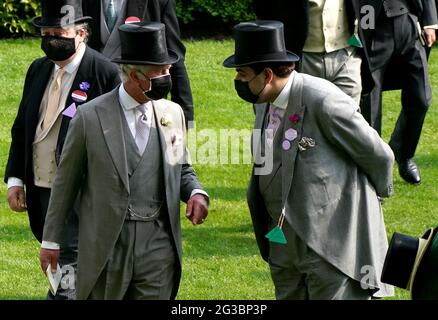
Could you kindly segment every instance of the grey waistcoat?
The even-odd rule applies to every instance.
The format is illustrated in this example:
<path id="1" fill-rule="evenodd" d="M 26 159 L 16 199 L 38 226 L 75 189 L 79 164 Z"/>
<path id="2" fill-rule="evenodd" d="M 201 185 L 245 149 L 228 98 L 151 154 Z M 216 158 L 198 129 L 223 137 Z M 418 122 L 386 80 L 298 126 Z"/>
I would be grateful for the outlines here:
<path id="1" fill-rule="evenodd" d="M 125 141 L 130 193 L 130 202 L 126 219 L 140 221 L 150 221 L 158 218 L 165 208 L 165 190 L 162 157 L 157 126 L 154 113 L 153 115 L 148 143 L 143 154 L 140 156 L 137 146 L 128 126 L 125 118 L 123 116 L 123 126 Z"/>

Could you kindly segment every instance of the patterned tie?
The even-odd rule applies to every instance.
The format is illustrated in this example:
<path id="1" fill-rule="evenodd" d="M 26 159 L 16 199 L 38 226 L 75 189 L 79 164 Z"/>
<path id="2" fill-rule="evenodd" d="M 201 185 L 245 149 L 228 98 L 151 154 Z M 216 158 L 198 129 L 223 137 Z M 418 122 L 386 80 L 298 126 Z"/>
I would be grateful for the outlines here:
<path id="1" fill-rule="evenodd" d="M 143 105 L 139 105 L 136 109 L 136 123 L 135 127 L 136 127 L 135 141 L 139 150 L 140 154 L 143 154 L 147 144 L 149 135 L 149 127 L 147 123 L 146 108 L 146 106 L 142 104 Z"/>
<path id="2" fill-rule="evenodd" d="M 281 122 L 284 111 L 284 110 L 277 107 L 271 104 L 270 106 L 269 113 L 269 117 L 268 124 L 266 128 L 266 140 L 269 146 L 272 147 L 273 142 L 275 134 Z"/>
<path id="3" fill-rule="evenodd" d="M 107 7 L 105 11 L 105 17 L 106 23 L 110 33 L 112 32 L 116 23 L 117 19 L 117 14 L 115 9 L 114 0 L 109 0 L 108 3 Z"/>
<path id="4" fill-rule="evenodd" d="M 65 70 L 61 68 L 56 71 L 56 72 L 53 80 L 49 88 L 49 94 L 48 98 L 47 107 L 42 125 L 42 129 L 44 130 L 49 127 L 52 122 L 57 115 L 60 101 L 61 92 L 61 88 L 62 78 Z"/>

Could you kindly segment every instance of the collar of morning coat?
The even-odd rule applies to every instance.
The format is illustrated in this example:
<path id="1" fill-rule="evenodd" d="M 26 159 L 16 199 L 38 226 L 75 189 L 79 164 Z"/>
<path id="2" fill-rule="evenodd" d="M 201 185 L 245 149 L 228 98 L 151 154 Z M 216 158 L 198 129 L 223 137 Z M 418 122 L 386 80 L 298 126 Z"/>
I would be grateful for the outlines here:
<path id="1" fill-rule="evenodd" d="M 296 71 L 293 71 L 289 77 L 289 78 L 286 84 L 278 96 L 272 104 L 273 105 L 277 107 L 282 109 L 286 109 L 289 103 L 289 98 L 291 91 L 292 85 L 296 75 Z"/>
<path id="2" fill-rule="evenodd" d="M 77 70 L 78 69 L 84 55 L 86 47 L 85 42 L 84 44 L 83 42 L 79 44 L 79 47 L 78 52 L 74 59 L 68 64 L 64 67 L 64 69 L 67 73 L 71 74 Z M 55 72 L 60 68 L 56 63 L 55 65 Z"/>

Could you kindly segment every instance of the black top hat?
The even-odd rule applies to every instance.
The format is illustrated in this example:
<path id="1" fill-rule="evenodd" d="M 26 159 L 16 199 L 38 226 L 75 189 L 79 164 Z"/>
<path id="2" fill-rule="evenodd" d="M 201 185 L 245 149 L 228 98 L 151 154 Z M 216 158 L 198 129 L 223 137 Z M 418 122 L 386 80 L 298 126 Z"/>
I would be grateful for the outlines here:
<path id="1" fill-rule="evenodd" d="M 139 65 L 166 65 L 175 63 L 180 59 L 177 53 L 167 48 L 165 32 L 165 25 L 158 22 L 142 22 L 140 23 L 133 23 L 121 25 L 119 29 L 121 44 L 121 58 L 111 60 L 115 63 Z"/>
<path id="2" fill-rule="evenodd" d="M 47 27 L 62 27 L 77 24 L 88 22 L 92 20 L 92 17 L 88 16 L 83 17 L 82 4 L 82 0 L 46 0 L 42 2 L 42 16 L 36 17 L 32 19 L 33 25 L 38 28 Z"/>
<path id="3" fill-rule="evenodd" d="M 434 232 L 432 237 L 433 239 L 428 246 L 425 251 L 423 258 L 420 262 L 415 276 L 413 280 L 411 291 L 412 299 L 419 300 L 423 300 L 428 299 L 438 300 L 438 232 L 438 228 L 435 228 Z"/>
<path id="4" fill-rule="evenodd" d="M 435 299 L 438 298 L 438 288 L 434 287 L 434 293 L 422 289 L 427 283 L 431 281 L 436 284 L 438 283 L 438 277 L 436 274 L 436 269 L 431 268 L 431 262 L 435 261 L 435 268 L 437 267 L 438 259 L 438 237 L 436 236 L 438 228 L 431 228 L 420 238 L 416 238 L 398 233 L 394 233 L 387 252 L 382 272 L 381 281 L 401 288 L 410 290 L 413 298 L 423 293 L 427 296 L 434 294 Z M 429 276 L 426 276 L 429 269 L 434 271 L 430 272 Z"/>
<path id="5" fill-rule="evenodd" d="M 283 29 L 283 23 L 277 21 L 261 20 L 257 21 L 245 22 L 237 24 L 234 28 L 235 50 L 235 54 L 229 57 L 224 61 L 223 66 L 230 68 L 234 68 L 264 62 L 282 62 L 289 63 L 298 61 L 299 57 L 295 54 L 286 50 Z"/>

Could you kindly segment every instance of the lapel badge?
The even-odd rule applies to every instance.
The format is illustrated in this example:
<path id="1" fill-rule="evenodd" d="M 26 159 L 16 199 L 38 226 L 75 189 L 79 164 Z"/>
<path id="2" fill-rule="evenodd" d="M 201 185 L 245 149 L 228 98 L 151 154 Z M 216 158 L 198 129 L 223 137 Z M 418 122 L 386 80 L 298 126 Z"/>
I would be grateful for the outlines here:
<path id="1" fill-rule="evenodd" d="M 86 93 L 86 92 L 80 90 L 76 90 L 71 94 L 72 98 L 75 102 L 82 103 L 86 101 L 87 101 L 88 97 Z"/>
<path id="2" fill-rule="evenodd" d="M 298 144 L 299 150 L 301 151 L 305 151 L 311 148 L 315 147 L 315 143 L 314 139 L 307 137 L 302 137 Z"/>
<path id="3" fill-rule="evenodd" d="M 291 148 L 291 144 L 290 141 L 286 140 L 284 140 L 282 144 L 282 146 L 283 150 L 287 151 Z"/>
<path id="4" fill-rule="evenodd" d="M 125 24 L 140 23 L 141 21 L 142 20 L 138 17 L 134 16 L 130 16 L 125 20 Z"/>
<path id="5" fill-rule="evenodd" d="M 82 91 L 87 91 L 89 90 L 91 86 L 90 83 L 89 83 L 85 81 L 81 83 L 80 84 L 79 86 Z"/>
<path id="6" fill-rule="evenodd" d="M 75 114 L 77 110 L 76 105 L 75 103 L 72 103 L 69 107 L 62 112 L 63 115 L 68 117 L 69 118 L 73 118 L 73 117 Z"/>
<path id="7" fill-rule="evenodd" d="M 296 130 L 292 128 L 291 128 L 287 130 L 286 130 L 284 134 L 285 138 L 290 141 L 292 141 L 296 139 L 298 134 Z"/>

